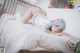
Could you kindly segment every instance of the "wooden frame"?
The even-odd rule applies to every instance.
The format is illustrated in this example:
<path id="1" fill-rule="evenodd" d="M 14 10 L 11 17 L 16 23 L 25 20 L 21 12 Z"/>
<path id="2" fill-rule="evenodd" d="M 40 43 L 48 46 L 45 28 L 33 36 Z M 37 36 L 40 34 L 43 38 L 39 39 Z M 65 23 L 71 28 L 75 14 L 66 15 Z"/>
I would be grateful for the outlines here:
<path id="1" fill-rule="evenodd" d="M 12 0 L 8 1 L 11 2 L 13 1 L 12 8 L 11 8 L 10 4 L 12 3 L 7 3 L 6 6 L 6 13 L 9 14 L 14 14 L 17 6 L 17 4 L 19 4 L 23 6 L 24 6 L 29 9 L 29 8 L 34 7 L 36 7 L 41 8 L 33 4 L 31 4 L 22 0 L 14 0 L 15 1 Z"/>
<path id="2" fill-rule="evenodd" d="M 17 53 L 64 53 L 62 52 L 53 52 L 41 51 L 31 51 L 25 50 L 21 50 Z"/>
<path id="3" fill-rule="evenodd" d="M 6 0 L 4 0 L 4 3 L 1 9 L 0 10 L 0 17 L 3 13 Z"/>

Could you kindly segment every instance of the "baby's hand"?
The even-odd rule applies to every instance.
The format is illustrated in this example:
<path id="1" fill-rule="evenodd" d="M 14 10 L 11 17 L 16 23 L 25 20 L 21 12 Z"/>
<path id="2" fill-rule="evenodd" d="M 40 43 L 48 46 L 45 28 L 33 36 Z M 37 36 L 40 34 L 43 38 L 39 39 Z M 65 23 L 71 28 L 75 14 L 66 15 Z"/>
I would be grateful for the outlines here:
<path id="1" fill-rule="evenodd" d="M 63 33 L 55 33 L 55 35 L 61 36 L 65 34 Z"/>

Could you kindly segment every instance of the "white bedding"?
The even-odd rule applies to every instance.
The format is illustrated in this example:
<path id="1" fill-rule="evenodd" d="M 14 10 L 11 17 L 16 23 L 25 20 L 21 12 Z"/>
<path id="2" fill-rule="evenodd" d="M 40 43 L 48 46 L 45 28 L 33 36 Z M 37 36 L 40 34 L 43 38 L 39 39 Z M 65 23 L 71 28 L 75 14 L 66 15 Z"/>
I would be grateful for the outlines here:
<path id="1" fill-rule="evenodd" d="M 16 18 L 20 16 L 18 16 L 14 15 L 16 16 L 9 15 L 5 15 L 7 14 L 3 15 L 0 19 L 0 30 L 1 40 L 1 44 L 5 49 L 5 53 L 16 53 L 20 50 L 22 49 L 25 50 L 32 50 L 30 51 L 42 50 L 53 51 L 60 50 L 64 52 L 65 53 L 71 53 L 72 51 L 66 43 L 65 40 L 63 40 L 60 36 L 56 36 L 51 34 L 46 34 L 48 33 L 43 32 L 37 28 L 29 24 L 24 24 L 17 19 Z"/>

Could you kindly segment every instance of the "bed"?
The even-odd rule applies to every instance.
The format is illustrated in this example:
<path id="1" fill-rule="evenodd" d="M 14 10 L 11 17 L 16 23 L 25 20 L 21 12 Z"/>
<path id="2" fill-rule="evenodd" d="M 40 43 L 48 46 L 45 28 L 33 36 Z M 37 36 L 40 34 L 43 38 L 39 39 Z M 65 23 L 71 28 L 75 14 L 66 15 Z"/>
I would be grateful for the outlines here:
<path id="1" fill-rule="evenodd" d="M 15 52 L 20 53 L 71 53 L 72 51 L 70 47 L 66 44 L 65 39 L 64 41 L 61 37 L 55 36 L 54 36 L 51 34 L 49 34 L 45 33 L 31 25 L 27 24 L 27 25 L 20 23 L 20 20 L 18 20 L 19 17 L 23 15 L 25 10 L 22 12 L 21 11 L 21 15 L 16 13 L 20 13 L 20 11 L 18 11 L 17 6 L 19 3 L 22 7 L 26 7 L 26 9 L 28 9 L 32 7 L 39 7 L 37 6 L 36 6 L 27 2 L 25 2 L 22 0 L 15 0 L 13 4 L 11 10 L 10 7 L 11 6 L 7 5 L 8 8 L 7 8 L 5 13 L 8 13 L 3 15 L 2 16 L 0 19 L 0 32 L 2 40 L 1 41 L 2 43 L 1 44 L 5 49 L 5 53 L 17 53 Z M 54 19 L 51 17 L 55 17 L 56 20 L 56 17 L 61 17 L 61 19 L 63 16 L 58 15 L 60 16 L 54 15 L 55 16 L 50 15 L 50 12 L 53 10 L 51 8 L 48 12 L 48 9 L 46 9 L 47 13 L 49 13 L 48 15 L 49 19 L 53 20 L 51 19 Z M 36 47 L 35 49 L 36 45 L 37 44 L 41 44 L 42 40 L 44 44 L 38 46 L 42 46 L 41 47 L 36 49 Z M 69 11 L 73 12 L 76 10 L 73 10 L 69 9 L 71 10 L 67 9 L 69 10 L 65 9 L 68 11 L 67 14 Z M 56 15 L 56 13 L 55 10 L 57 11 L 58 13 L 57 9 L 55 9 L 54 8 L 53 13 L 54 11 Z M 65 11 L 63 10 L 63 14 L 65 14 Z M 72 16 L 70 15 L 63 15 L 66 16 Z M 29 43 L 27 47 L 27 45 L 26 41 L 27 42 Z M 28 46 L 30 47 L 34 47 L 32 48 L 28 48 Z M 46 47 L 47 49 L 48 50 L 43 49 Z M 62 10 L 60 9 L 59 11 L 61 12 Z M 43 41 L 44 39 L 48 41 Z M 47 43 L 51 43 L 47 45 L 46 45 Z M 27 36 L 25 35 L 29 35 L 29 37 Z M 37 38 L 37 42 L 36 39 L 35 38 L 38 37 Z M 32 41 L 32 43 L 30 42 L 28 41 Z M 67 19 L 65 18 L 63 18 L 63 19 Z M 31 38 L 32 39 L 29 38 L 30 36 Z M 56 47 L 53 46 L 54 44 L 55 46 Z M 52 49 L 53 47 L 54 49 L 55 50 Z M 34 31 L 35 29 L 35 33 Z M 26 32 L 27 30 L 27 34 Z M 34 38 L 32 37 L 36 37 Z M 34 43 L 35 43 L 36 43 L 35 45 Z M 19 9 L 19 6 L 18 7 Z M 17 29 L 19 30 L 16 30 Z M 37 35 L 39 36 L 36 36 Z M 46 38 L 43 38 L 44 37 Z M 56 41 L 53 41 L 54 40 Z"/>

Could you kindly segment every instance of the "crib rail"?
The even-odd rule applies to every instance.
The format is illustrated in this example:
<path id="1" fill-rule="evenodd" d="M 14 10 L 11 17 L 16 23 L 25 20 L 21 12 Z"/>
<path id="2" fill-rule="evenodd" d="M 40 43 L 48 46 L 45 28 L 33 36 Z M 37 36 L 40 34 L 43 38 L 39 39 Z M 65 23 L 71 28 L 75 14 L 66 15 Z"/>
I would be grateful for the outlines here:
<path id="1" fill-rule="evenodd" d="M 26 7 L 28 9 L 32 7 L 36 7 L 41 8 L 37 6 L 28 2 L 26 2 L 22 0 L 8 0 L 6 5 L 5 6 L 5 13 L 10 14 L 14 14 L 17 6 L 19 4 Z"/>

